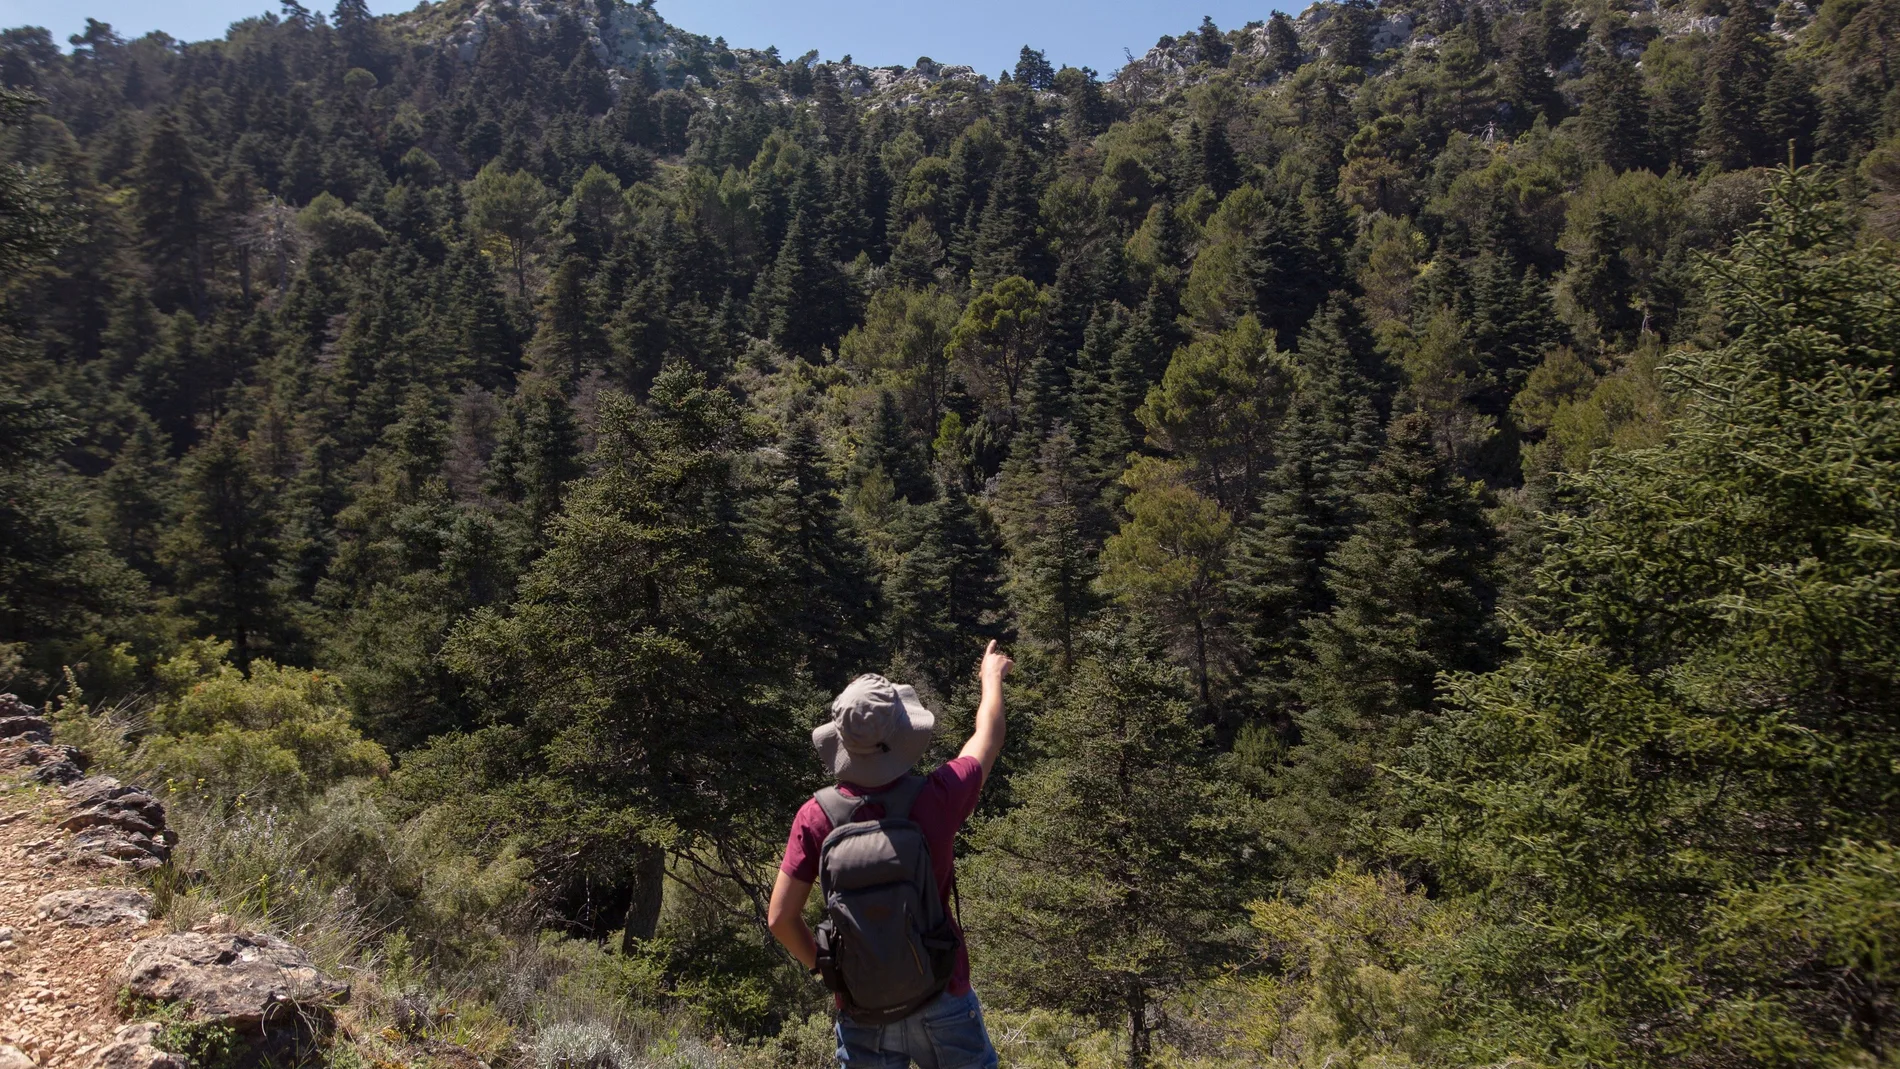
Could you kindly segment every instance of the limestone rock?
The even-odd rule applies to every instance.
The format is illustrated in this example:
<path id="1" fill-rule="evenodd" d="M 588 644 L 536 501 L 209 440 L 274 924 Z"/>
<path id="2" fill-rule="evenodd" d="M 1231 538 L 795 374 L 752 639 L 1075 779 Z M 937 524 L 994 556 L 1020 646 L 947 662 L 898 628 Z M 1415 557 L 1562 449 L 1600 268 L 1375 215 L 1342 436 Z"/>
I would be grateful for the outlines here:
<path id="1" fill-rule="evenodd" d="M 13 928 L 6 926 L 0 926 L 0 951 L 12 949 L 18 942 L 18 934 Z"/>
<path id="2" fill-rule="evenodd" d="M 41 919 L 52 920 L 69 927 L 102 927 L 123 922 L 138 926 L 148 922 L 152 905 L 150 896 L 129 888 L 93 887 L 59 891 L 43 896 L 36 905 L 36 913 Z"/>
<path id="3" fill-rule="evenodd" d="M 37 1069 L 37 1063 L 28 1055 L 19 1049 L 9 1045 L 0 1044 L 0 1069 Z"/>
<path id="4" fill-rule="evenodd" d="M 171 933 L 141 942 L 128 958 L 122 984 L 133 997 L 188 1006 L 192 1019 L 222 1023 L 241 1033 L 260 1035 L 270 1023 L 297 1022 L 316 1028 L 327 1027 L 332 1007 L 348 1000 L 349 986 L 320 973 L 301 949 L 276 937 L 258 933 L 216 934 L 196 932 Z"/>
<path id="5" fill-rule="evenodd" d="M 161 1027 L 152 1021 L 124 1026 L 116 1032 L 112 1042 L 99 1050 L 92 1060 L 91 1069 L 190 1069 L 191 1063 L 187 1057 L 162 1050 L 158 1045 Z"/>

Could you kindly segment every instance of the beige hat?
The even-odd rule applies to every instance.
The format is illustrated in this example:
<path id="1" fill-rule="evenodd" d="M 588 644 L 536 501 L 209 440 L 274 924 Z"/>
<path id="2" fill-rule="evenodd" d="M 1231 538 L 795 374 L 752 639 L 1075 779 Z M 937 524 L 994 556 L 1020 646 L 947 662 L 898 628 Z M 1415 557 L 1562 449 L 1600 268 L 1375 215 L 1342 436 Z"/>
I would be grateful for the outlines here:
<path id="1" fill-rule="evenodd" d="M 917 763 L 927 748 L 936 723 L 936 716 L 924 706 L 911 686 L 893 683 L 879 674 L 864 674 L 852 682 L 832 703 L 832 720 L 814 729 L 811 740 L 827 770 L 839 780 L 863 787 L 879 787 L 899 779 Z"/>

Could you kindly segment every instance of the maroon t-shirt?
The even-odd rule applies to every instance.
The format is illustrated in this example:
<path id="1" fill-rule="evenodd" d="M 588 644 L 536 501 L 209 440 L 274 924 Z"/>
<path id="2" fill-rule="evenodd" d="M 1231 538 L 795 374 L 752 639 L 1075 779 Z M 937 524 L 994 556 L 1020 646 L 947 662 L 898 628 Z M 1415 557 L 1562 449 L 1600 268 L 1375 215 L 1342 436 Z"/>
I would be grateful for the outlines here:
<path id="1" fill-rule="evenodd" d="M 940 895 L 948 910 L 953 873 L 955 836 L 976 808 L 983 777 L 982 765 L 975 757 L 958 757 L 932 771 L 912 808 L 911 818 L 925 834 Z M 833 826 L 816 799 L 808 799 L 796 815 L 779 870 L 791 878 L 806 883 L 816 883 L 819 871 L 819 855 L 824 840 Z M 968 955 L 960 937 L 954 970 L 946 992 L 957 997 L 970 991 Z M 859 796 L 880 793 L 884 787 L 868 788 L 841 782 L 838 787 L 848 796 Z M 859 820 L 875 819 L 883 815 L 882 807 L 872 802 L 859 809 Z"/>

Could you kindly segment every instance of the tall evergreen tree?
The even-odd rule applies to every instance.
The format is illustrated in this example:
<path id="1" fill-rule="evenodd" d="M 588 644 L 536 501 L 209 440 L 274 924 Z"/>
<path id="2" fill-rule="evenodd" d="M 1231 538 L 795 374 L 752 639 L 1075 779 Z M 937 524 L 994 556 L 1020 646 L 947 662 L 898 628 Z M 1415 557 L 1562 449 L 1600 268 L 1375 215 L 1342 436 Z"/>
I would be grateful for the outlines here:
<path id="1" fill-rule="evenodd" d="M 1295 718 L 1300 741 L 1279 784 L 1282 835 L 1309 876 L 1324 874 L 1337 856 L 1371 849 L 1365 825 L 1390 810 L 1389 786 L 1376 771 L 1405 748 L 1433 709 L 1437 674 L 1485 670 L 1495 661 L 1499 642 L 1490 622 L 1494 587 L 1488 572 L 1496 541 L 1477 497 L 1433 446 L 1430 421 L 1414 412 L 1396 419 L 1355 507 L 1362 519 L 1329 560 L 1324 573 L 1332 608 L 1309 622 L 1306 633 L 1307 660 L 1295 677 L 1301 707 Z"/>
<path id="2" fill-rule="evenodd" d="M 871 666 L 882 664 L 877 633 L 883 605 L 866 547 L 845 522 L 837 485 L 830 475 L 815 423 L 807 418 L 796 421 L 780 439 L 773 488 L 761 499 L 753 525 L 776 553 L 785 603 L 776 615 L 795 637 L 803 669 L 819 689 L 834 692 Z"/>
<path id="3" fill-rule="evenodd" d="M 1197 724 L 1186 674 L 1155 656 L 1147 629 L 1131 624 L 1092 634 L 1074 678 L 1036 727 L 1045 758 L 1010 779 L 1014 808 L 977 828 L 972 837 L 979 851 L 969 866 L 975 948 L 1006 992 L 1022 1003 L 1083 1013 L 1122 1032 L 1126 1063 L 1134 1069 L 1148 1064 L 1165 999 L 1185 986 L 1215 975 L 1236 960 L 1229 917 L 1250 890 L 1245 803 L 1229 777 L 1218 770 L 1204 728 Z"/>
<path id="4" fill-rule="evenodd" d="M 153 126 L 133 175 L 135 195 L 133 210 L 154 275 L 154 296 L 161 309 L 186 309 L 202 320 L 209 312 L 208 272 L 216 189 L 204 170 L 179 117 L 168 109 Z"/>
<path id="5" fill-rule="evenodd" d="M 291 637 L 291 624 L 280 579 L 282 519 L 275 492 L 258 469 L 251 447 L 229 418 L 219 421 L 205 439 L 187 455 L 180 467 L 173 523 L 161 540 L 158 557 L 176 578 L 179 609 L 197 620 L 203 632 L 229 643 L 240 667 L 269 651 L 280 658 Z"/>
<path id="6" fill-rule="evenodd" d="M 1738 170 L 1764 163 L 1772 158 L 1763 119 L 1767 89 L 1775 61 L 1761 30 L 1761 15 L 1748 0 L 1733 3 L 1706 61 L 1705 73 L 1707 90 L 1702 107 L 1700 146 L 1703 158 L 1725 170 Z"/>
<path id="7" fill-rule="evenodd" d="M 528 572 L 508 613 L 483 612 L 466 620 L 452 638 L 446 655 L 488 707 L 496 725 L 472 744 L 497 748 L 487 767 L 504 775 L 469 784 L 497 819 L 512 826 L 552 879 L 601 888 L 618 913 L 592 902 L 595 929 L 624 930 L 629 951 L 656 931 L 667 845 L 717 844 L 736 849 L 752 824 L 793 801 L 780 790 L 793 782 L 787 763 L 802 749 L 802 730 L 783 711 L 788 668 L 794 651 L 765 612 L 773 565 L 767 547 L 746 533 L 738 512 L 745 498 L 734 462 L 755 444 L 755 434 L 730 395 L 679 369 L 660 375 L 647 408 L 610 395 L 603 410 L 596 472 L 578 484 L 554 528 L 551 545 Z M 523 766 L 519 753 L 538 755 Z"/>

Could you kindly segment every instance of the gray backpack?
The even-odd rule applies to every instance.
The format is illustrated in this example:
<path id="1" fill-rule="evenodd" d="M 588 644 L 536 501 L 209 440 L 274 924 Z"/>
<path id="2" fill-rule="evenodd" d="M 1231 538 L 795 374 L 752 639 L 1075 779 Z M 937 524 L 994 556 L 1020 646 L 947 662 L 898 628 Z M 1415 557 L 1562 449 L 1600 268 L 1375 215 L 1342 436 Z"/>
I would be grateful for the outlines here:
<path id="1" fill-rule="evenodd" d="M 875 1025 L 897 1021 L 920 1009 L 946 988 L 954 966 L 959 937 L 944 908 L 923 830 L 910 819 L 911 808 L 926 783 L 922 776 L 912 773 L 878 796 L 850 797 L 833 786 L 814 795 L 833 825 L 820 850 L 819 877 L 826 915 L 816 932 L 819 972 L 827 987 L 841 996 L 845 1012 L 858 1024 Z M 883 818 L 858 821 L 858 807 L 873 802 L 884 807 Z"/>

